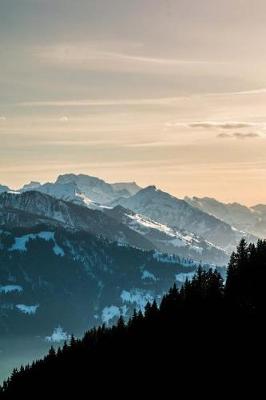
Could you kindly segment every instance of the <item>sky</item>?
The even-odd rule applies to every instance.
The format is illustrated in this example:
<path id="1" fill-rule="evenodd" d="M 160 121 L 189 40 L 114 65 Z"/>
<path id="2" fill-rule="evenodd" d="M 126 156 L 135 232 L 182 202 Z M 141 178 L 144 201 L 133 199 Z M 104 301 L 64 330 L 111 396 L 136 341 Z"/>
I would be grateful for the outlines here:
<path id="1" fill-rule="evenodd" d="M 189 196 L 209 196 L 228 202 L 236 201 L 246 204 L 266 203 L 266 34 L 266 2 L 262 0 L 73 0 L 0 0 L 0 183 L 16 188 L 31 180 L 54 181 L 59 174 L 71 172 L 98 176 L 108 181 L 135 181 L 142 186 L 154 184 L 178 197 Z"/>

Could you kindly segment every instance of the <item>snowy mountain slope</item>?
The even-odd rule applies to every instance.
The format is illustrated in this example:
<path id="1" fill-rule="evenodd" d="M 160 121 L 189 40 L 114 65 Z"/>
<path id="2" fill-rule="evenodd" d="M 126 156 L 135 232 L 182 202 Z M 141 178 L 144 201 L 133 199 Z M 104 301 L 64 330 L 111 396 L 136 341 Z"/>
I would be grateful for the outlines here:
<path id="1" fill-rule="evenodd" d="M 178 199 L 171 195 L 158 189 L 153 185 L 141 190 L 135 195 L 129 198 L 119 200 L 119 204 L 134 211 L 150 218 L 158 222 L 180 230 L 184 229 L 189 232 L 193 232 L 214 245 L 222 248 L 228 252 L 231 252 L 242 236 L 247 236 L 248 240 L 255 241 L 256 237 L 249 235 L 232 228 L 230 225 L 207 213 L 202 211 L 183 200 Z M 113 201 L 113 206 L 117 203 Z"/>
<path id="2" fill-rule="evenodd" d="M 110 305 L 123 306 L 122 290 L 131 293 L 132 289 L 158 295 L 162 294 L 175 279 L 176 274 L 193 272 L 196 268 L 196 264 L 188 266 L 182 266 L 179 257 L 168 259 L 166 255 L 160 258 L 158 252 L 141 250 L 127 246 L 122 246 L 117 243 L 112 243 L 85 232 L 70 232 L 63 229 L 47 225 L 42 227 L 9 229 L 3 228 L 0 234 L 0 312 L 19 317 L 22 312 L 39 315 L 44 325 L 50 329 L 59 322 L 67 328 L 85 329 L 89 322 L 94 323 L 96 313 L 101 321 L 104 307 Z M 34 328 L 36 333 L 42 330 L 38 319 Z M 26 333 L 30 327 L 26 325 L 18 328 Z M 77 309 L 74 315 L 69 312 L 68 307 Z M 9 328 L 16 332 L 17 326 L 11 324 Z M 19 314 L 16 305 L 26 305 L 19 308 Z"/>
<path id="3" fill-rule="evenodd" d="M 211 254 L 213 258 L 214 247 L 219 253 L 219 249 L 229 254 L 235 247 L 241 237 L 245 236 L 250 241 L 256 241 L 258 237 L 264 237 L 266 233 L 266 213 L 261 205 L 249 208 L 236 203 L 232 204 L 225 204 L 209 198 L 200 199 L 195 197 L 182 200 L 175 197 L 152 186 L 142 189 L 134 182 L 110 184 L 101 179 L 85 175 L 65 174 L 58 177 L 55 183 L 49 183 L 41 184 L 35 181 L 29 183 L 21 189 L 21 193 L 34 190 L 51 196 L 57 199 L 84 206 L 90 209 L 104 211 L 109 209 L 118 204 L 151 219 L 156 222 L 174 229 L 181 234 L 189 234 L 204 242 L 200 245 L 209 252 L 212 246 Z M 175 252 L 178 245 L 178 240 L 169 242 L 169 236 L 167 240 L 157 241 L 156 247 L 169 252 Z M 129 224 L 119 221 L 136 233 L 141 234 L 144 238 L 148 238 L 147 232 L 139 231 L 133 223 Z M 42 217 L 55 219 L 49 215 L 42 214 Z M 4 188 L 2 192 L 9 188 Z M 28 208 L 27 212 L 32 212 Z M 152 244 L 155 245 L 155 239 Z"/>
<path id="4" fill-rule="evenodd" d="M 102 205 L 114 200 L 114 199 L 128 197 L 137 193 L 141 189 L 135 182 L 107 183 L 103 180 L 98 178 L 85 175 L 66 174 L 64 175 L 60 175 L 54 183 L 49 183 L 41 184 L 38 182 L 31 182 L 20 189 L 20 192 L 35 190 L 48 194 L 59 199 L 69 201 L 94 209 L 100 209 Z"/>
<path id="5" fill-rule="evenodd" d="M 135 182 L 110 184 L 101 179 L 85 175 L 66 174 L 59 176 L 55 182 L 42 184 L 34 181 L 23 187 L 20 192 L 35 190 L 48 194 L 56 198 L 72 202 L 92 209 L 101 210 L 106 207 L 112 207 L 118 204 L 149 217 L 156 221 L 176 228 L 180 231 L 184 230 L 202 238 L 216 246 L 221 247 L 229 253 L 233 250 L 235 245 L 241 236 L 247 236 L 248 240 L 254 241 L 259 237 L 266 237 L 266 213 L 260 205 L 249 208 L 238 203 L 226 204 L 207 197 L 201 199 L 196 197 L 191 198 L 187 197 L 183 200 L 174 197 L 151 186 L 141 189 Z"/>
<path id="6" fill-rule="evenodd" d="M 204 262 L 222 265 L 228 261 L 228 255 L 221 249 L 209 243 L 196 235 L 190 234 L 183 230 L 179 231 L 157 222 L 119 206 L 113 209 L 105 208 L 101 211 L 88 209 L 82 206 L 63 201 L 42 193 L 33 191 L 20 194 L 4 193 L 0 195 L 0 226 L 5 225 L 11 227 L 31 227 L 49 223 L 51 225 L 56 227 L 61 226 L 73 230 L 82 230 L 105 237 L 112 241 L 116 241 L 143 249 L 152 249 L 170 253 Z"/>
<path id="7" fill-rule="evenodd" d="M 218 247 L 213 245 L 205 240 L 194 234 L 189 233 L 184 230 L 180 231 L 176 229 L 160 223 L 142 215 L 134 212 L 121 206 L 117 206 L 112 209 L 108 209 L 104 210 L 105 213 L 142 235 L 154 244 L 155 249 L 172 254 L 176 254 L 180 256 L 190 257 L 196 260 L 200 260 L 204 262 L 223 264 L 228 262 L 228 256 L 225 251 Z"/>
<path id="8" fill-rule="evenodd" d="M 102 204 L 105 204 L 117 198 L 122 197 L 128 197 L 136 193 L 140 188 L 134 183 L 117 183 L 111 184 L 107 183 L 103 180 L 96 177 L 89 176 L 81 174 L 79 175 L 70 174 L 66 174 L 58 177 L 54 185 L 61 184 L 70 183 L 75 184 L 78 190 L 94 202 Z"/>
<path id="9" fill-rule="evenodd" d="M 10 190 L 7 186 L 3 185 L 0 184 L 0 193 L 9 191 Z"/>
<path id="10" fill-rule="evenodd" d="M 33 226 L 45 223 L 47 219 L 54 225 L 59 225 L 76 230 L 83 230 L 107 238 L 112 241 L 118 241 L 118 242 L 145 249 L 152 249 L 153 245 L 139 234 L 98 210 L 93 210 L 72 203 L 57 199 L 46 194 L 39 192 L 32 191 L 19 194 L 5 193 L 0 194 L 0 221 L 1 225 L 19 226 Z"/>
<path id="11" fill-rule="evenodd" d="M 85 206 L 92 209 L 99 209 L 100 205 L 94 202 L 80 190 L 75 182 L 59 183 L 51 183 L 39 184 L 36 182 L 31 182 L 30 184 L 24 185 L 20 192 L 21 193 L 28 191 L 36 191 L 47 194 L 61 200 L 69 201 L 76 204 Z"/>
<path id="12" fill-rule="evenodd" d="M 72 202 L 77 204 L 86 206 L 90 208 L 97 208 L 97 205 L 90 199 L 78 189 L 77 185 L 73 181 L 68 183 L 56 183 L 58 184 L 51 183 L 47 183 L 39 186 L 33 189 L 42 193 L 45 193 L 58 199 Z"/>
<path id="13" fill-rule="evenodd" d="M 216 217 L 240 230 L 244 230 L 260 237 L 266 237 L 266 206 L 262 205 L 258 205 L 253 207 L 249 207 L 242 205 L 238 203 L 223 203 L 212 198 L 204 197 L 205 198 L 191 197 L 193 198 L 186 197 L 185 200 L 194 207 L 196 207 L 201 210 L 207 213 Z"/>
<path id="14" fill-rule="evenodd" d="M 46 224 L 42 227 L 11 229 L 1 228 L 0 241 L 0 370 L 7 373 L 21 362 L 28 363 L 43 351 L 47 351 L 52 342 L 62 343 L 71 334 L 80 335 L 88 328 L 102 323 L 111 324 L 121 315 L 128 316 L 132 313 L 134 308 L 143 310 L 147 301 L 160 300 L 162 294 L 176 281 L 180 285 L 180 279 L 186 277 L 191 278 L 191 274 L 197 267 L 191 262 L 184 266 L 180 264 L 178 257 L 170 257 L 151 251 L 144 251 L 110 242 L 85 232 L 72 232 Z"/>

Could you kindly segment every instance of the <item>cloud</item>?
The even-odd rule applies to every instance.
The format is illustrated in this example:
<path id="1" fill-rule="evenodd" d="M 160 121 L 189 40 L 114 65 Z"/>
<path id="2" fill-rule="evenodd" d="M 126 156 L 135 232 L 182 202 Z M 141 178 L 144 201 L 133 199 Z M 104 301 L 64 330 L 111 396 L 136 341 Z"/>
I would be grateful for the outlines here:
<path id="1" fill-rule="evenodd" d="M 6 117 L 5 116 L 1 116 L 0 114 L 0 121 L 6 121 Z"/>
<path id="2" fill-rule="evenodd" d="M 178 127 L 176 128 L 184 127 L 182 128 L 187 128 L 191 125 L 188 123 L 178 122 L 174 122 L 168 121 L 170 122 L 167 122 L 163 125 L 167 128 L 173 128 Z"/>
<path id="3" fill-rule="evenodd" d="M 33 54 L 41 63 L 62 68 L 72 68 L 84 70 L 98 71 L 127 72 L 143 73 L 176 74 L 181 70 L 190 68 L 198 73 L 199 69 L 204 72 L 207 66 L 215 64 L 224 65 L 224 62 L 212 61 L 207 59 L 177 58 L 160 57 L 144 53 L 138 49 L 138 53 L 136 53 L 136 49 L 125 44 L 121 45 L 109 43 L 81 43 L 77 42 L 68 44 L 64 43 L 59 43 L 52 46 L 45 46 L 33 49 Z"/>
<path id="4" fill-rule="evenodd" d="M 59 118 L 59 121 L 62 122 L 68 122 L 69 120 L 70 119 L 66 116 L 63 116 Z"/>
<path id="5" fill-rule="evenodd" d="M 109 106 L 125 106 L 160 105 L 166 105 L 166 106 L 175 104 L 185 98 L 183 97 L 178 97 L 146 98 L 138 98 L 126 99 L 128 98 L 120 99 L 100 99 L 96 100 L 92 99 L 68 100 L 62 100 L 54 101 L 56 100 L 38 101 L 30 101 L 17 103 L 18 106 L 23 107 L 78 107 L 86 107 Z"/>
<path id="6" fill-rule="evenodd" d="M 232 138 L 232 136 L 230 134 L 226 133 L 221 133 L 217 135 L 217 138 L 225 139 L 228 138 Z"/>
<path id="7" fill-rule="evenodd" d="M 35 53 L 44 61 L 59 64 L 80 65 L 84 67 L 89 66 L 93 63 L 106 61 L 113 62 L 122 62 L 145 64 L 152 64 L 165 66 L 170 65 L 170 66 L 196 64 L 209 64 L 210 62 L 205 60 L 185 59 L 181 59 L 144 56 L 140 54 L 133 54 L 107 49 L 100 49 L 95 47 L 95 45 L 79 45 L 81 44 L 69 45 L 60 44 L 58 45 L 45 47 L 36 49 Z"/>
<path id="8" fill-rule="evenodd" d="M 249 128 L 266 129 L 266 122 L 257 122 L 235 121 L 196 121 L 194 122 L 166 122 L 165 125 L 166 128 L 183 128 L 213 130 L 213 129 L 218 130 L 236 130 L 240 129 L 240 130 Z M 223 137 L 223 134 L 220 135 Z"/>
<path id="9" fill-rule="evenodd" d="M 224 139 L 229 138 L 244 139 L 250 139 L 259 137 L 261 136 L 257 133 L 253 132 L 246 133 L 240 132 L 235 132 L 231 134 L 223 132 L 223 133 L 218 134 L 217 137 L 218 138 Z"/>
<path id="10" fill-rule="evenodd" d="M 241 129 L 243 128 L 254 127 L 255 123 L 243 122 L 196 122 L 188 124 L 188 127 L 193 128 L 198 128 L 211 129 L 215 128 L 220 129 L 229 129 L 227 130 L 234 129 Z"/>
<path id="11" fill-rule="evenodd" d="M 242 96 L 251 95 L 266 94 L 266 88 L 257 88 L 259 89 L 242 90 L 244 91 L 230 92 L 214 93 L 210 93 L 209 96 L 218 96 L 216 97 L 223 96 Z"/>
<path id="12" fill-rule="evenodd" d="M 261 136 L 257 133 L 249 132 L 251 133 L 244 133 L 236 132 L 232 134 L 233 136 L 234 137 L 238 139 L 242 139 L 253 138 L 259 137 Z"/>

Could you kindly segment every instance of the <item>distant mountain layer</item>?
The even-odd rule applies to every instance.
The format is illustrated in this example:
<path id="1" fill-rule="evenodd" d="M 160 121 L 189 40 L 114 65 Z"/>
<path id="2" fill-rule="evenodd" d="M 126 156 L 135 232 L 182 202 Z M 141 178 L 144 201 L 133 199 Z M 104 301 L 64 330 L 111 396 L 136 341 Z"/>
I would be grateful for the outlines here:
<path id="1" fill-rule="evenodd" d="M 134 212 L 121 206 L 117 206 L 111 209 L 108 208 L 104 209 L 105 214 L 112 217 L 117 221 L 127 226 L 131 229 L 140 234 L 151 243 L 153 244 L 154 248 L 167 253 L 191 258 L 195 260 L 201 260 L 208 263 L 222 265 L 227 263 L 228 256 L 224 250 L 203 239 L 203 238 L 185 230 L 179 230 L 160 223 L 142 215 Z"/>
<path id="2" fill-rule="evenodd" d="M 79 230 L 83 230 L 99 236 L 102 236 L 110 240 L 140 248 L 147 249 L 152 249 L 153 245 L 139 234 L 98 210 L 93 210 L 62 200 L 57 199 L 46 194 L 34 191 L 29 191 L 21 194 L 5 193 L 0 194 L 0 225 L 15 226 L 34 226 L 44 222 L 47 220 L 54 225 L 59 225 L 69 229 Z"/>
<path id="3" fill-rule="evenodd" d="M 188 232 L 192 232 L 215 245 L 229 252 L 233 250 L 241 237 L 246 236 L 248 240 L 255 241 L 255 237 L 235 229 L 229 224 L 206 212 L 192 205 L 187 201 L 178 199 L 172 195 L 157 189 L 154 185 L 141 190 L 136 194 L 126 199 L 119 199 L 119 204 L 136 212 L 146 216 L 158 222 L 180 230 L 184 229 Z M 116 204 L 117 202 L 112 203 Z"/>
<path id="4" fill-rule="evenodd" d="M 260 237 L 266 237 L 266 205 L 257 205 L 250 208 L 237 203 L 223 203 L 211 198 L 206 197 L 202 198 L 194 197 L 190 198 L 186 197 L 185 200 L 191 205 L 199 209 L 224 221 L 238 229 L 251 233 Z"/>
<path id="5" fill-rule="evenodd" d="M 110 184 L 101 179 L 85 175 L 66 174 L 59 176 L 55 182 L 42 184 L 36 181 L 30 182 L 16 193 L 24 193 L 34 191 L 49 195 L 56 199 L 65 201 L 91 209 L 101 211 L 108 217 L 112 217 L 112 223 L 106 217 L 106 225 L 103 218 L 99 227 L 97 222 L 88 221 L 88 214 L 85 219 L 76 217 L 71 222 L 67 216 L 58 218 L 55 213 L 43 212 L 38 205 L 35 209 L 19 209 L 22 211 L 35 214 L 37 209 L 39 217 L 58 220 L 62 219 L 61 223 L 97 234 L 101 234 L 112 240 L 123 240 L 131 245 L 143 248 L 153 248 L 202 260 L 206 262 L 221 263 L 227 262 L 229 256 L 243 235 L 249 241 L 255 242 L 266 234 L 266 207 L 261 205 L 250 208 L 236 204 L 224 204 L 212 199 L 206 198 L 202 199 L 192 198 L 179 199 L 152 186 L 142 189 L 135 182 Z M 114 208 L 120 206 L 129 211 L 124 216 Z M 122 227 L 122 234 L 117 232 L 118 225 L 114 230 L 114 225 L 120 223 Z M 14 225 L 17 217 L 8 213 L 9 220 L 14 219 Z M 152 226 L 148 223 L 143 220 L 152 220 Z M 140 216 L 132 217 L 130 211 Z M 111 225 L 113 233 L 108 229 Z M 84 216 L 84 211 L 78 212 Z M 126 238 L 122 238 L 125 232 Z M 8 191 L 7 188 L 1 191 Z M 24 223 L 27 218 L 23 218 Z"/>
<path id="6" fill-rule="evenodd" d="M 36 190 L 49 194 L 61 199 L 73 201 L 81 203 L 83 202 L 86 205 L 93 203 L 105 204 L 118 198 L 123 197 L 128 197 L 137 193 L 141 188 L 134 182 L 126 183 L 118 183 L 110 184 L 101 179 L 81 174 L 80 175 L 70 174 L 66 174 L 64 175 L 60 175 L 54 183 L 47 183 L 42 185 L 37 182 L 32 182 L 21 189 L 21 191 Z"/>
<path id="7" fill-rule="evenodd" d="M 148 250 L 152 249 L 177 255 L 212 264 L 225 265 L 228 259 L 228 254 L 221 248 L 205 240 L 198 235 L 187 232 L 185 229 L 179 230 L 157 222 L 149 218 L 119 206 L 113 208 L 108 208 L 92 209 L 55 198 L 43 193 L 35 191 L 27 191 L 20 194 L 8 193 L 4 193 L 0 194 L 0 225 L 12 227 L 30 227 L 45 223 L 48 223 L 53 226 L 59 226 L 67 228 L 71 230 L 82 230 L 107 239 L 113 241 L 139 248 Z"/>

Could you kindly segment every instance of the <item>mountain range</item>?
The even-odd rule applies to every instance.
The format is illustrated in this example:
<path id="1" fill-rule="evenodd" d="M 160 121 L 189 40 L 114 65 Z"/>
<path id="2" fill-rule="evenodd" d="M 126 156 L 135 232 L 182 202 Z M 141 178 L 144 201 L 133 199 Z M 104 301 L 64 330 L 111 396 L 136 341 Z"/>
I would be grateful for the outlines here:
<path id="1" fill-rule="evenodd" d="M 254 242 L 266 232 L 266 206 L 261 205 L 251 208 L 239 205 L 224 204 L 212 199 L 187 198 L 179 199 L 152 186 L 142 188 L 134 182 L 124 183 L 108 183 L 99 178 L 82 175 L 67 174 L 59 176 L 54 183 L 30 182 L 18 190 L 11 190 L 6 186 L 0 185 L 0 349 L 1 355 L 0 368 L 2 377 L 14 367 L 13 360 L 27 361 L 46 351 L 51 342 L 59 343 L 68 338 L 70 333 L 81 335 L 84 330 L 92 326 L 103 323 L 110 325 L 121 315 L 128 319 L 134 308 L 141 311 L 148 301 L 161 298 L 174 281 L 179 287 L 186 279 L 190 280 L 200 264 L 206 269 L 217 267 L 224 277 L 229 256 L 242 237 Z M 34 342 L 34 357 L 30 356 L 32 349 Z"/>
<path id="2" fill-rule="evenodd" d="M 55 199 L 85 207 L 89 209 L 103 212 L 106 218 L 110 216 L 115 220 L 123 225 L 122 231 L 129 233 L 128 229 L 135 232 L 134 237 L 141 235 L 141 248 L 153 248 L 187 257 L 191 257 L 204 262 L 225 263 L 242 236 L 246 237 L 248 241 L 255 241 L 266 233 L 266 212 L 263 220 L 264 211 L 262 206 L 250 208 L 236 204 L 230 215 L 228 210 L 231 206 L 212 200 L 217 203 L 216 207 L 211 207 L 211 198 L 201 202 L 198 198 L 191 198 L 179 199 L 152 186 L 142 188 L 134 182 L 110 184 L 98 178 L 84 175 L 67 174 L 59 176 L 55 182 L 42 184 L 38 182 L 32 182 L 24 186 L 16 192 L 22 194 L 33 191 L 49 195 Z M 246 223 L 245 214 L 253 217 L 253 223 Z M 91 226 L 88 231 L 97 233 L 101 230 Z M 77 227 L 84 229 L 84 224 L 81 220 Z M 47 212 L 45 217 L 56 219 Z M 132 241 L 125 240 L 128 244 L 137 245 Z M 113 240 L 119 240 L 118 235 L 114 234 Z M 10 191 L 5 186 L 2 192 Z M 67 224 L 64 217 L 62 223 Z M 38 215 L 44 217 L 42 212 Z M 238 211 L 242 209 L 242 214 Z M 221 212 L 222 207 L 225 211 Z"/>
<path id="3" fill-rule="evenodd" d="M 242 231 L 248 232 L 259 237 L 265 237 L 266 233 L 266 205 L 260 204 L 250 207 L 245 206 L 238 203 L 223 203 L 211 198 L 205 197 L 204 198 L 192 197 L 193 198 L 186 197 L 184 200 L 194 207 L 198 208 L 204 212 L 214 216 L 236 228 Z"/>
<path id="4" fill-rule="evenodd" d="M 45 222 L 55 226 L 62 226 L 69 229 L 81 230 L 92 233 L 98 236 L 102 236 L 116 242 L 125 243 L 137 247 L 141 247 L 145 249 L 151 249 L 152 245 L 137 233 L 126 226 L 118 222 L 104 213 L 98 210 L 93 210 L 73 203 L 58 199 L 46 194 L 35 191 L 31 191 L 18 194 L 5 192 L 0 195 L 0 224 L 10 227 L 21 226 L 35 226 Z"/>
<path id="5" fill-rule="evenodd" d="M 254 240 L 248 232 L 241 232 L 220 219 L 192 205 L 186 201 L 175 197 L 158 189 L 154 186 L 149 186 L 136 194 L 128 198 L 120 199 L 119 203 L 126 207 L 131 209 L 136 212 L 143 214 L 156 221 L 180 230 L 184 229 L 197 235 L 227 252 L 231 252 L 242 236 L 247 236 L 249 240 Z"/>
<path id="6" fill-rule="evenodd" d="M 80 175 L 68 174 L 60 175 L 54 183 L 47 183 L 43 184 L 34 181 L 23 186 L 20 190 L 20 192 L 35 190 L 44 193 L 48 194 L 57 198 L 73 202 L 93 208 L 102 205 L 107 204 L 112 201 L 121 197 L 129 197 L 137 193 L 141 189 L 135 182 L 110 184 L 101 179 L 81 174 Z"/>

